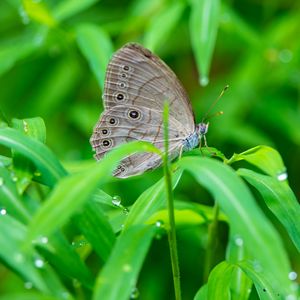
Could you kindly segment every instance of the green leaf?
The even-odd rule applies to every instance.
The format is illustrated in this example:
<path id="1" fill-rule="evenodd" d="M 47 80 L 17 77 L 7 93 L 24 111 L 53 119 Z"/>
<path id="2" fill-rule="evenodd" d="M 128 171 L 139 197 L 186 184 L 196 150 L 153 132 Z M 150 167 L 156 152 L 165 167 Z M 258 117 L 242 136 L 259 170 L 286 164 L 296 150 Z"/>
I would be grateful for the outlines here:
<path id="1" fill-rule="evenodd" d="M 298 201 L 293 192 L 290 188 L 286 182 L 282 182 L 272 177 L 265 175 L 260 174 L 250 170 L 244 169 L 238 169 L 237 174 L 241 176 L 246 180 L 259 191 L 263 198 L 267 206 L 273 213 L 283 225 L 287 231 L 291 239 L 294 243 L 300 253 L 300 222 L 299 218 L 300 214 L 300 206 Z"/>
<path id="2" fill-rule="evenodd" d="M 26 234 L 26 228 L 8 215 L 0 216 L 0 226 L 1 230 L 0 241 L 1 246 L 0 249 L 0 258 L 12 269 L 23 277 L 27 281 L 32 283 L 34 287 L 46 294 L 59 296 L 60 297 L 65 296 L 65 299 L 70 299 L 70 295 L 60 282 L 58 278 L 49 265 L 44 264 L 43 266 L 39 268 L 34 265 L 35 260 L 40 258 L 37 252 L 33 251 L 31 256 L 23 253 L 22 250 L 21 245 Z"/>
<path id="3" fill-rule="evenodd" d="M 233 272 L 234 270 L 234 265 L 228 263 L 228 262 L 224 261 L 220 263 L 211 271 L 211 272 L 208 279 L 207 288 L 207 299 L 215 300 L 216 299 L 231 299 L 230 286 L 231 281 Z"/>
<path id="4" fill-rule="evenodd" d="M 234 268 L 230 287 L 231 293 L 231 300 L 248 300 L 251 290 L 253 284 L 252 281 L 245 272 L 243 272 L 241 268 Z M 234 265 L 240 261 L 251 259 L 245 247 L 244 241 L 241 238 L 238 233 L 234 232 L 230 229 L 230 235 L 227 247 L 226 258 L 228 262 Z"/>
<path id="5" fill-rule="evenodd" d="M 220 13 L 220 0 L 204 0 L 200 1 L 196 0 L 192 0 L 191 3 L 190 29 L 190 33 L 193 51 L 195 56 L 198 69 L 201 75 L 201 79 L 199 81 L 201 85 L 207 85 L 209 80 L 208 75 L 215 44 L 216 40 L 219 23 Z"/>
<path id="6" fill-rule="evenodd" d="M 211 159 L 198 157 L 184 157 L 177 164 L 192 174 L 198 182 L 207 188 L 212 194 L 214 198 L 219 204 L 222 210 L 227 216 L 229 220 L 229 224 L 233 231 L 238 233 L 245 244 L 245 247 L 253 260 L 265 270 L 266 275 L 273 286 L 273 288 L 284 295 L 288 295 L 291 291 L 290 283 L 288 279 L 288 274 L 290 271 L 290 267 L 287 256 L 279 236 L 272 225 L 263 214 L 256 204 L 246 185 L 241 180 L 229 167 L 217 161 Z"/>
<path id="7" fill-rule="evenodd" d="M 168 4 L 163 10 L 159 12 L 156 16 L 152 17 L 149 25 L 145 32 L 144 43 L 145 47 L 150 49 L 154 51 L 161 45 L 167 42 L 169 37 L 179 21 L 181 17 L 185 7 L 184 3 L 180 1 Z"/>
<path id="8" fill-rule="evenodd" d="M 116 300 L 129 299 L 131 293 L 135 287 L 140 269 L 149 249 L 153 237 L 156 230 L 155 226 L 134 225 L 122 233 L 118 239 L 113 249 L 111 256 L 98 276 L 93 297 L 93 300 L 99 299 L 112 300 Z"/>
<path id="9" fill-rule="evenodd" d="M 35 168 L 32 162 L 21 154 L 14 150 L 13 151 L 13 166 L 15 175 L 14 175 L 17 180 L 17 185 L 19 193 L 22 194 L 27 187 L 30 183 L 35 173 L 37 175 L 41 175 L 34 172 Z M 12 119 L 12 126 L 19 131 L 28 136 L 45 143 L 46 139 L 46 129 L 45 124 L 42 118 L 36 117 L 38 118 L 22 119 L 24 120 L 16 119 Z"/>
<path id="10" fill-rule="evenodd" d="M 70 278 L 75 278 L 87 288 L 92 289 L 94 283 L 94 279 L 90 271 L 66 239 L 62 234 L 58 232 L 50 237 L 48 243 L 43 243 L 43 237 L 35 240 L 35 244 L 39 251 L 48 262 L 58 271 L 62 274 Z"/>
<path id="11" fill-rule="evenodd" d="M 164 178 L 162 178 L 155 184 L 142 193 L 141 195 L 135 202 L 131 208 L 128 216 L 125 222 L 124 226 L 124 230 L 126 230 L 135 224 L 144 224 L 153 214 L 157 212 L 162 208 L 166 206 L 166 194 Z M 176 171 L 172 177 L 173 189 L 175 188 L 179 181 L 181 177 L 182 173 L 181 171 Z"/>
<path id="12" fill-rule="evenodd" d="M 74 221 L 78 227 L 87 239 L 91 244 L 96 252 L 102 259 L 105 262 L 108 258 L 113 247 L 115 240 L 115 236 L 113 231 L 106 217 L 101 210 L 101 206 L 97 203 L 93 201 L 88 201 L 84 207 L 82 213 L 74 217 Z"/>
<path id="13" fill-rule="evenodd" d="M 59 298 L 51 296 L 36 292 L 21 292 L 17 293 L 18 292 L 10 294 L 6 293 L 4 296 L 0 296 L 0 300 L 40 300 L 59 300 L 62 298 Z"/>
<path id="14" fill-rule="evenodd" d="M 99 86 L 103 89 L 104 86 L 105 72 L 107 65 L 112 55 L 113 51 L 113 46 L 111 41 L 107 33 L 99 27 L 92 24 L 83 24 L 78 26 L 76 30 L 77 38 L 77 42 L 80 49 L 83 54 L 87 60 L 98 81 Z"/>
<path id="15" fill-rule="evenodd" d="M 22 223 L 26 223 L 30 220 L 30 215 L 24 206 L 16 188 L 16 183 L 12 179 L 11 173 L 3 167 L 0 167 L 0 205 L 1 209 L 6 209 L 7 213 L 17 219 Z"/>
<path id="16" fill-rule="evenodd" d="M 280 178 L 286 174 L 286 168 L 283 163 L 282 159 L 279 153 L 274 149 L 270 147 L 266 146 L 257 146 L 239 154 L 235 154 L 227 161 L 228 165 L 238 161 L 244 160 L 260 169 L 267 174 L 276 178 Z"/>
<path id="17" fill-rule="evenodd" d="M 0 144 L 11 148 L 17 151 L 21 154 L 28 158 L 36 167 L 41 174 L 39 178 L 40 181 L 47 185 L 52 186 L 56 183 L 57 180 L 66 175 L 66 172 L 52 152 L 42 143 L 30 137 L 28 137 L 14 129 L 8 128 L 2 128 L 0 131 Z"/>
<path id="18" fill-rule="evenodd" d="M 33 20 L 37 22 L 49 26 L 47 27 L 52 27 L 56 26 L 56 21 L 52 16 L 50 12 L 47 8 L 44 2 L 37 1 L 31 0 L 22 0 L 24 8 L 28 16 L 29 17 Z"/>
<path id="19" fill-rule="evenodd" d="M 152 152 L 160 154 L 160 151 L 151 144 L 146 142 L 134 142 L 132 143 L 125 144 L 114 149 L 110 152 L 100 161 L 93 166 L 87 169 L 83 172 L 70 175 L 60 180 L 53 191 L 45 202 L 33 217 L 29 226 L 29 230 L 27 238 L 27 244 L 30 245 L 31 241 L 39 236 L 49 235 L 50 234 L 62 226 L 92 195 L 98 186 L 102 185 L 112 179 L 112 173 L 117 166 L 119 161 L 126 156 L 138 152 Z"/>
<path id="20" fill-rule="evenodd" d="M 82 1 L 74 0 L 66 0 L 58 2 L 53 10 L 53 14 L 56 19 L 60 21 L 64 20 L 73 16 L 85 10 L 90 7 L 97 2 L 99 1 L 97 0 L 80 0 Z"/>

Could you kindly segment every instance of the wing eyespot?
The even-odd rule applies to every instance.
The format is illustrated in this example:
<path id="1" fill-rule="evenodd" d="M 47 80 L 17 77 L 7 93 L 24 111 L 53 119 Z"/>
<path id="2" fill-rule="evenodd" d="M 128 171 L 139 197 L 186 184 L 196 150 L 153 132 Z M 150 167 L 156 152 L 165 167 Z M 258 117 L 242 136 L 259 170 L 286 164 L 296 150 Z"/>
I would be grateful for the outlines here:
<path id="1" fill-rule="evenodd" d="M 141 112 L 139 112 L 139 111 L 135 109 L 130 109 L 132 110 L 129 110 L 127 115 L 128 115 L 129 118 L 135 120 L 139 120 L 141 117 Z"/>

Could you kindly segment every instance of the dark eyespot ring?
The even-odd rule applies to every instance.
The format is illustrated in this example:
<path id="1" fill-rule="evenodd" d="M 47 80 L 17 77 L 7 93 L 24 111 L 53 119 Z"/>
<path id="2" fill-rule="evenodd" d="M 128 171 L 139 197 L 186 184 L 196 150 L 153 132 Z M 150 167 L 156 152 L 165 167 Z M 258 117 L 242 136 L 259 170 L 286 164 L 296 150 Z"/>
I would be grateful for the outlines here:
<path id="1" fill-rule="evenodd" d="M 118 82 L 118 84 L 119 88 L 123 88 L 121 89 L 127 88 L 127 84 L 124 82 Z"/>
<path id="2" fill-rule="evenodd" d="M 103 140 L 102 144 L 104 147 L 108 147 L 110 145 L 110 141 L 108 140 Z"/>
<path id="3" fill-rule="evenodd" d="M 122 78 L 127 78 L 129 76 L 125 73 L 121 73 L 120 76 Z"/>
<path id="4" fill-rule="evenodd" d="M 129 110 L 128 115 L 131 119 L 139 119 L 140 117 L 140 113 L 136 110 Z"/>
<path id="5" fill-rule="evenodd" d="M 109 121 L 109 123 L 113 125 L 116 124 L 116 120 L 114 118 L 110 118 Z"/>
<path id="6" fill-rule="evenodd" d="M 108 130 L 106 129 L 102 129 L 102 134 L 104 135 L 108 134 Z"/>
<path id="7" fill-rule="evenodd" d="M 119 92 L 116 96 L 117 100 L 122 101 L 124 98 L 124 94 L 120 93 Z"/>
<path id="8" fill-rule="evenodd" d="M 124 65 L 123 68 L 124 71 L 129 71 L 130 68 L 128 67 L 130 66 Z"/>

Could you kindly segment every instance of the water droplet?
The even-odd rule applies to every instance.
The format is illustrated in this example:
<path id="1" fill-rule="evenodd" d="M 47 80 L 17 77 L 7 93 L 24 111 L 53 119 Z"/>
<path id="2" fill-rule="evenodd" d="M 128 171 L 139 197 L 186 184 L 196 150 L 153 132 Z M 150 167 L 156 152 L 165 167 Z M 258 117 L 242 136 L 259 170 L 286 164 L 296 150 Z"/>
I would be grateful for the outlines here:
<path id="1" fill-rule="evenodd" d="M 32 289 L 33 285 L 32 282 L 24 282 L 24 288 L 27 289 Z"/>
<path id="2" fill-rule="evenodd" d="M 261 262 L 255 261 L 253 263 L 253 267 L 256 272 L 258 273 L 263 271 L 262 267 L 260 263 Z"/>
<path id="3" fill-rule="evenodd" d="M 200 85 L 203 86 L 207 86 L 209 82 L 209 80 L 207 76 L 202 76 L 200 80 Z"/>
<path id="4" fill-rule="evenodd" d="M 2 215 L 3 216 L 7 214 L 7 210 L 5 208 L 1 208 L 0 211 L 0 215 Z"/>
<path id="5" fill-rule="evenodd" d="M 27 121 L 23 120 L 23 128 L 25 133 L 29 132 L 27 131 L 29 130 Z"/>
<path id="6" fill-rule="evenodd" d="M 235 240 L 234 239 L 236 245 L 240 247 L 243 246 L 244 241 L 243 240 L 241 237 L 236 237 Z"/>
<path id="7" fill-rule="evenodd" d="M 0 187 L 4 185 L 4 180 L 1 176 L 0 179 Z"/>
<path id="8" fill-rule="evenodd" d="M 22 263 L 24 261 L 24 257 L 22 253 L 17 252 L 17 253 L 14 254 L 14 260 L 19 263 Z"/>
<path id="9" fill-rule="evenodd" d="M 34 265 L 38 268 L 43 268 L 45 263 L 44 262 L 41 258 L 37 258 L 36 260 L 35 258 Z"/>
<path id="10" fill-rule="evenodd" d="M 124 264 L 122 268 L 124 272 L 128 273 L 132 271 L 132 269 L 131 265 L 127 264 L 125 264 L 125 266 Z"/>
<path id="11" fill-rule="evenodd" d="M 48 237 L 44 236 L 42 236 L 38 238 L 38 242 L 42 244 L 47 244 L 48 242 Z"/>
<path id="12" fill-rule="evenodd" d="M 126 215 L 130 214 L 129 213 L 129 209 L 125 207 L 123 207 L 123 213 Z"/>
<path id="13" fill-rule="evenodd" d="M 285 181 L 288 177 L 288 175 L 286 171 L 282 172 L 281 173 L 277 175 L 277 179 L 280 181 Z"/>
<path id="14" fill-rule="evenodd" d="M 293 53 L 288 49 L 284 49 L 280 51 L 278 55 L 279 60 L 284 63 L 288 63 L 292 60 L 293 56 Z"/>
<path id="15" fill-rule="evenodd" d="M 155 222 L 155 226 L 158 228 L 161 228 L 164 224 L 164 222 L 160 220 L 158 220 Z"/>
<path id="16" fill-rule="evenodd" d="M 115 206 L 119 207 L 121 203 L 121 197 L 116 195 L 117 196 L 113 196 L 112 199 L 112 204 Z"/>
<path id="17" fill-rule="evenodd" d="M 288 274 L 288 278 L 291 280 L 296 280 L 298 275 L 296 272 L 292 271 Z"/>
<path id="18" fill-rule="evenodd" d="M 133 289 L 131 293 L 130 298 L 131 299 L 137 299 L 139 296 L 139 291 L 136 287 L 134 288 Z"/>

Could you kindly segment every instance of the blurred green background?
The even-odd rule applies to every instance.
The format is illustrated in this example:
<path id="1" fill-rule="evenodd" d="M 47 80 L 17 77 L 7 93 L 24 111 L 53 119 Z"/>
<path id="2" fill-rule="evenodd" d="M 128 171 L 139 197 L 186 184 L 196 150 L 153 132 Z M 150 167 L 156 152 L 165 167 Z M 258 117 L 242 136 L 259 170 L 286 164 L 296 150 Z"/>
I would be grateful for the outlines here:
<path id="1" fill-rule="evenodd" d="M 300 38 L 300 2 L 289 0 L 268 0 L 222 1 L 217 19 L 218 33 L 214 24 L 203 33 L 197 31 L 194 26 L 202 17 L 193 12 L 199 1 L 136 0 L 132 1 L 108 0 L 104 1 L 88 0 L 46 0 L 41 1 L 25 0 L 1 0 L 0 6 L 0 99 L 2 119 L 8 121 L 14 118 L 27 118 L 39 116 L 44 119 L 47 131 L 47 144 L 70 170 L 75 170 L 91 160 L 93 155 L 89 142 L 93 127 L 103 109 L 101 97 L 105 68 L 111 54 L 125 43 L 132 41 L 141 43 L 156 53 L 174 70 L 189 94 L 198 123 L 226 84 L 231 86 L 214 110 L 222 110 L 224 115 L 211 119 L 207 137 L 209 145 L 217 148 L 229 158 L 235 152 L 240 152 L 261 144 L 272 146 L 280 152 L 287 168 L 290 184 L 299 199 L 300 195 L 299 175 L 300 163 Z M 163 173 L 161 169 L 124 181 L 118 181 L 103 188 L 107 193 L 120 195 L 126 205 L 131 205 L 141 192 L 154 183 Z M 209 196 L 196 185 L 189 176 L 185 176 L 178 187 L 177 198 L 183 200 L 199 198 L 200 203 L 210 203 Z M 193 254 L 185 253 L 187 262 L 183 267 L 183 275 L 193 267 L 195 256 L 199 261 L 199 242 L 188 238 L 187 231 L 184 236 L 179 236 L 179 252 L 183 249 L 192 249 Z M 151 270 L 140 279 L 149 282 L 158 276 L 171 278 L 170 270 L 154 275 L 155 267 L 150 257 L 145 267 Z M 209 35 L 200 49 L 195 46 L 196 35 Z M 153 255 L 163 260 L 168 260 L 168 253 Z M 195 291 L 198 282 L 191 281 L 191 296 Z M 167 245 L 153 245 L 154 251 L 158 251 Z M 206 81 L 206 74 L 209 79 L 208 85 L 202 86 L 198 83 Z M 1 152 L 7 153 L 8 149 L 1 148 Z M 203 238 L 197 229 L 198 239 Z M 166 243 L 165 239 L 156 243 Z M 155 264 L 160 264 L 158 259 Z"/>

